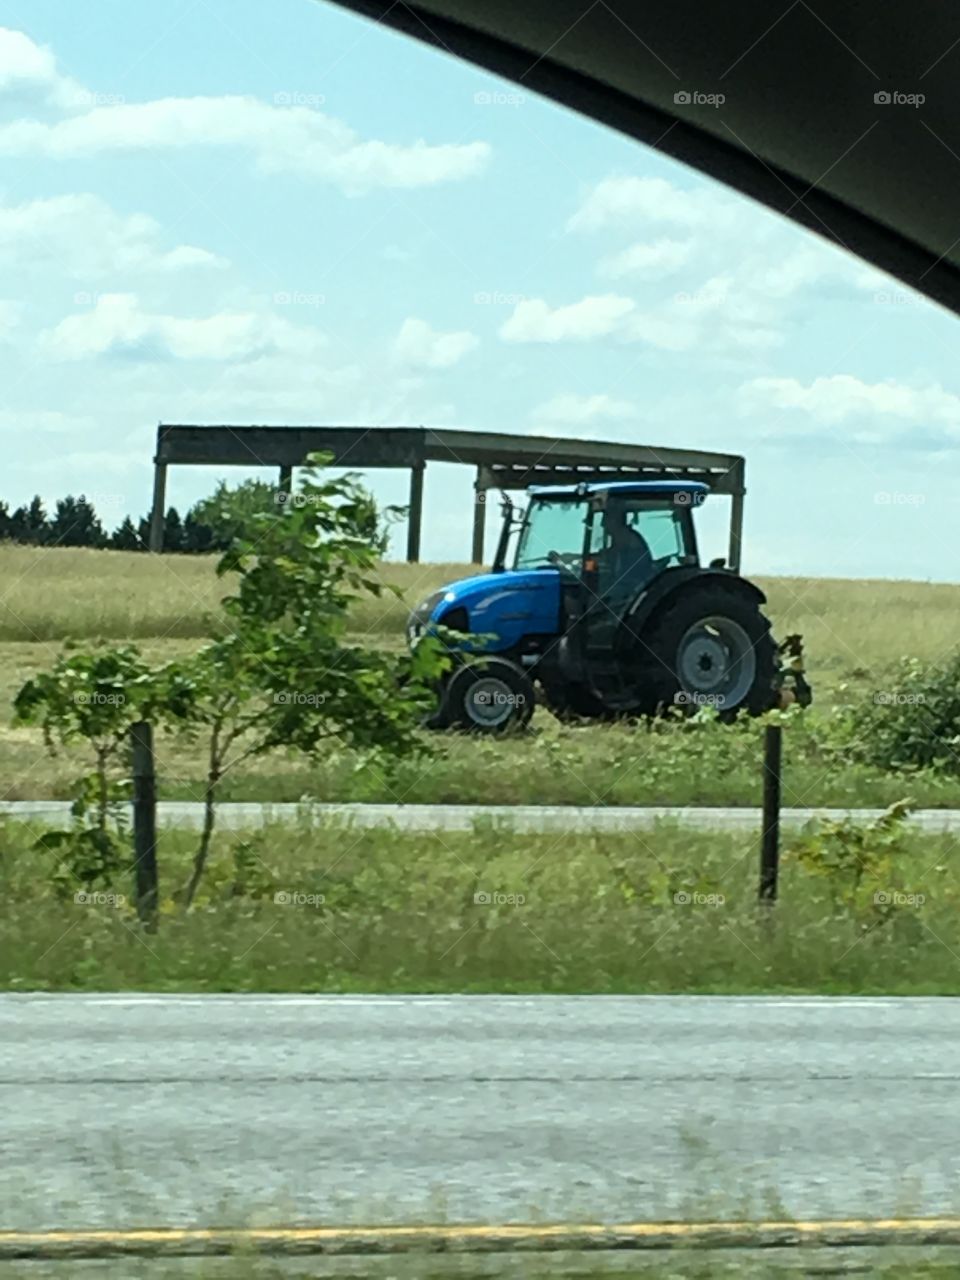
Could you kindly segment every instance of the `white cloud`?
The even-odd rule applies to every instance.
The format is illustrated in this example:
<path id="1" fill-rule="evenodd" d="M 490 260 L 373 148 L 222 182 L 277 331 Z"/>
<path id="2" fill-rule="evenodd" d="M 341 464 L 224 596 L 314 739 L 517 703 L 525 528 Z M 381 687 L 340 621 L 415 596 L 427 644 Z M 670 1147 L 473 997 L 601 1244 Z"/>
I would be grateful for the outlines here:
<path id="1" fill-rule="evenodd" d="M 92 310 L 66 318 L 42 338 L 49 355 L 69 361 L 105 355 L 125 355 L 143 359 L 174 358 L 186 360 L 248 360 L 277 351 L 296 353 L 305 359 L 314 355 L 325 342 L 318 330 L 293 325 L 270 314 L 246 312 L 223 312 L 195 319 L 152 313 L 143 309 L 134 294 L 101 294 Z"/>
<path id="2" fill-rule="evenodd" d="M 305 106 L 273 106 L 251 97 L 230 96 L 166 98 L 143 103 L 100 106 L 54 123 L 22 119 L 0 126 L 0 155 L 83 159 L 97 154 L 191 147 L 234 147 L 252 151 L 259 171 L 265 174 L 287 172 L 324 179 L 352 195 L 379 187 L 408 189 L 471 177 L 483 170 L 491 150 L 484 142 L 430 145 L 422 139 L 406 145 L 363 139 L 342 121 Z"/>
<path id="3" fill-rule="evenodd" d="M 528 299 L 518 303 L 509 319 L 501 326 L 500 335 L 504 340 L 514 342 L 537 342 L 586 341 L 613 333 L 620 325 L 624 317 L 634 309 L 632 299 L 615 295 L 586 296 L 579 302 L 552 309 L 543 299 Z"/>
<path id="4" fill-rule="evenodd" d="M 599 420 L 621 419 L 635 414 L 635 407 L 627 401 L 618 399 L 608 394 L 583 395 L 569 393 L 558 395 L 538 406 L 531 412 L 531 419 L 535 422 L 566 424 L 573 426 L 584 426 Z"/>
<path id="5" fill-rule="evenodd" d="M 662 178 L 651 177 L 624 176 L 605 179 L 594 186 L 568 222 L 568 231 L 595 231 L 621 227 L 631 228 L 643 224 L 664 224 L 692 228 L 710 225 L 715 231 L 731 225 L 737 218 L 738 204 L 719 189 L 703 186 L 684 189 Z"/>
<path id="6" fill-rule="evenodd" d="M 819 242 L 771 214 L 746 207 L 742 200 L 707 182 L 686 189 L 660 177 L 619 176 L 606 179 L 593 186 L 566 225 L 569 232 L 602 234 L 605 245 L 630 236 L 629 243 L 599 258 L 598 271 L 609 279 L 637 278 L 644 281 L 644 302 L 624 331 L 624 338 L 645 342 L 661 350 L 715 352 L 728 357 L 779 346 L 793 314 L 786 303 L 829 287 L 835 296 L 853 303 L 877 283 L 859 264 L 834 247 Z M 656 286 L 669 276 L 670 293 Z"/>
<path id="7" fill-rule="evenodd" d="M 448 368 L 459 362 L 463 357 L 478 346 L 479 340 L 474 334 L 468 331 L 443 332 L 433 329 L 429 324 L 415 317 L 409 317 L 404 321 L 394 342 L 394 354 L 402 363 L 425 368 Z"/>
<path id="8" fill-rule="evenodd" d="M 690 260 L 694 247 L 692 241 L 681 241 L 663 238 L 654 242 L 643 242 L 637 243 L 624 250 L 601 261 L 600 272 L 608 277 L 619 278 L 629 275 L 651 278 L 660 278 L 676 271 Z"/>
<path id="9" fill-rule="evenodd" d="M 174 271 L 188 268 L 225 266 L 225 260 L 203 249 L 187 245 L 164 248 L 162 227 L 152 218 L 143 214 L 119 215 L 103 200 L 91 194 L 69 194 L 11 206 L 0 205 L 0 261 L 8 266 L 50 264 L 58 273 L 91 279 L 128 271 Z"/>
<path id="10" fill-rule="evenodd" d="M 0 104 L 6 99 L 18 105 L 24 100 L 65 109 L 76 106 L 84 92 L 82 85 L 57 71 L 56 58 L 49 49 L 37 44 L 21 31 L 0 27 Z"/>
<path id="11" fill-rule="evenodd" d="M 960 434 L 960 396 L 946 390 L 938 383 L 916 388 L 893 380 L 869 384 L 849 374 L 817 378 L 805 385 L 795 378 L 775 377 L 756 378 L 744 384 L 739 395 L 741 409 L 749 414 L 774 410 L 804 414 L 809 423 L 831 427 L 866 419 L 865 428 L 854 437 L 861 441 L 880 439 L 906 424 L 925 428 L 932 425 Z M 777 424 L 782 430 L 786 424 L 782 418 Z"/>

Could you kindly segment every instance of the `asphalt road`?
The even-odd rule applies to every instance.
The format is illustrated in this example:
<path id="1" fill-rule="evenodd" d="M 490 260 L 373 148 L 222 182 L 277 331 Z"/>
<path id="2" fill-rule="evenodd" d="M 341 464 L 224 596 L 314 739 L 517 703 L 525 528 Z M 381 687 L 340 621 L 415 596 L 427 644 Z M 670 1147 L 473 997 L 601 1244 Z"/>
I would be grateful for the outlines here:
<path id="1" fill-rule="evenodd" d="M 217 806 L 217 823 L 221 828 L 248 829 L 276 822 L 321 823 L 335 821 L 359 827 L 395 827 L 411 830 L 469 830 L 479 821 L 505 824 L 516 831 L 633 830 L 649 828 L 665 818 L 695 827 L 713 829 L 757 830 L 761 821 L 761 810 L 747 807 L 636 807 L 350 804 L 315 804 L 232 802 Z M 41 822 L 66 822 L 69 817 L 69 802 L 43 800 L 0 802 L 0 814 Z M 158 822 L 161 826 L 199 829 L 202 824 L 202 804 L 186 801 L 164 801 L 158 803 Z M 795 808 L 782 810 L 781 821 L 784 826 L 798 826 L 817 818 L 837 819 L 850 812 L 865 822 L 882 815 L 882 809 L 835 809 Z M 960 809 L 916 810 L 907 821 L 916 828 L 931 832 L 960 830 Z"/>
<path id="2" fill-rule="evenodd" d="M 53 996 L 0 996 L 0 1220 L 7 1229 L 200 1225 L 663 1220 L 770 1216 L 833 1217 L 957 1212 L 960 1181 L 960 1000 L 658 997 L 403 997 Z"/>

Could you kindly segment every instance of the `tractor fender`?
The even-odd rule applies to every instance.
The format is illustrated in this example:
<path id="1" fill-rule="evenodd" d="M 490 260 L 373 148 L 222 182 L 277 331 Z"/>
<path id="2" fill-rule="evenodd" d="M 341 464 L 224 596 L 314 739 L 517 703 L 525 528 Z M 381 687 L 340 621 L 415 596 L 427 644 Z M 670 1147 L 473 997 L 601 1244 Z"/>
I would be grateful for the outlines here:
<path id="1" fill-rule="evenodd" d="M 727 590 L 737 593 L 757 606 L 766 604 L 766 596 L 755 584 L 735 573 L 721 569 L 704 569 L 693 566 L 683 566 L 663 572 L 648 588 L 639 593 L 626 610 L 623 621 L 634 635 L 640 634 L 653 614 L 661 609 L 665 603 L 683 591 L 692 584 L 722 583 Z"/>

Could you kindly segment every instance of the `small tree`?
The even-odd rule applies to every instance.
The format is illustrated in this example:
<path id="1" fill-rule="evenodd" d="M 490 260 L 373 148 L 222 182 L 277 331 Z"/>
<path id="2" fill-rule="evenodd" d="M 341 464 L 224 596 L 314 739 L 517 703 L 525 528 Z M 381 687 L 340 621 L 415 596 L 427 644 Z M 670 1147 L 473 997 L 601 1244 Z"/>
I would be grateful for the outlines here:
<path id="1" fill-rule="evenodd" d="M 152 674 L 134 645 L 88 653 L 78 651 L 61 654 L 51 671 L 40 674 L 23 684 L 14 701 L 14 722 L 40 726 L 48 749 L 54 755 L 77 742 L 86 742 L 92 750 L 92 771 L 79 779 L 74 788 L 71 831 L 49 832 L 40 841 L 45 847 L 58 848 L 64 856 L 71 875 L 89 885 L 106 878 L 129 858 L 120 839 L 122 827 L 117 806 L 125 797 L 127 735 L 131 724 L 150 712 L 155 699 Z"/>
<path id="2" fill-rule="evenodd" d="M 194 527 L 203 527 L 209 530 L 209 550 L 226 551 L 237 537 L 242 537 L 248 532 L 255 517 L 276 507 L 277 491 L 275 486 L 265 481 L 250 479 L 232 487 L 224 481 L 219 482 L 213 495 L 197 502 L 190 510 L 187 518 Z"/>
<path id="3" fill-rule="evenodd" d="M 376 506 L 354 476 L 320 478 L 313 467 L 304 476 L 297 500 L 251 517 L 248 531 L 221 560 L 217 572 L 238 574 L 238 593 L 224 602 L 232 623 L 232 634 L 206 647 L 195 659 L 171 664 L 163 672 L 161 701 L 168 719 L 190 734 L 209 733 L 204 826 L 183 900 L 191 905 L 208 859 L 219 789 L 225 774 L 245 760 L 280 746 L 315 755 L 330 739 L 393 758 L 426 749 L 417 731 L 431 697 L 427 687 L 445 661 L 437 644 L 423 643 L 413 655 L 395 655 L 346 643 L 348 611 L 358 595 L 382 592 L 374 573 L 381 544 Z"/>

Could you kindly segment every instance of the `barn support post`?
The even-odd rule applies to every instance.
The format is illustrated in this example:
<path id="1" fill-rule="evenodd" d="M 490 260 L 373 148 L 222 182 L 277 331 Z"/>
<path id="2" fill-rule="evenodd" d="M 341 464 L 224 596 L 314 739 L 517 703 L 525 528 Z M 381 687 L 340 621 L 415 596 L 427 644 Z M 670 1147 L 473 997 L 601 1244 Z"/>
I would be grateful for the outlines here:
<path id="1" fill-rule="evenodd" d="M 406 558 L 408 562 L 414 563 L 419 561 L 421 540 L 423 489 L 425 463 L 420 463 L 411 467 L 408 514 L 407 547 Z"/>
<path id="2" fill-rule="evenodd" d="M 281 465 L 279 468 L 278 483 L 278 493 L 285 495 L 285 498 L 289 497 L 292 493 L 293 479 L 293 467 L 290 465 Z M 286 499 L 280 499 L 282 501 Z"/>
<path id="3" fill-rule="evenodd" d="M 149 551 L 158 553 L 162 552 L 165 526 L 165 496 L 167 464 L 156 460 L 154 466 L 154 483 L 149 535 Z"/>
<path id="4" fill-rule="evenodd" d="M 478 467 L 474 484 L 474 509 L 471 560 L 473 564 L 484 564 L 486 521 L 486 509 L 487 495 L 492 479 L 490 472 L 486 468 Z"/>
<path id="5" fill-rule="evenodd" d="M 728 560 L 729 567 L 736 572 L 740 572 L 741 565 L 745 485 L 745 462 L 740 458 L 734 466 L 734 489 L 731 500 L 731 515 Z"/>

